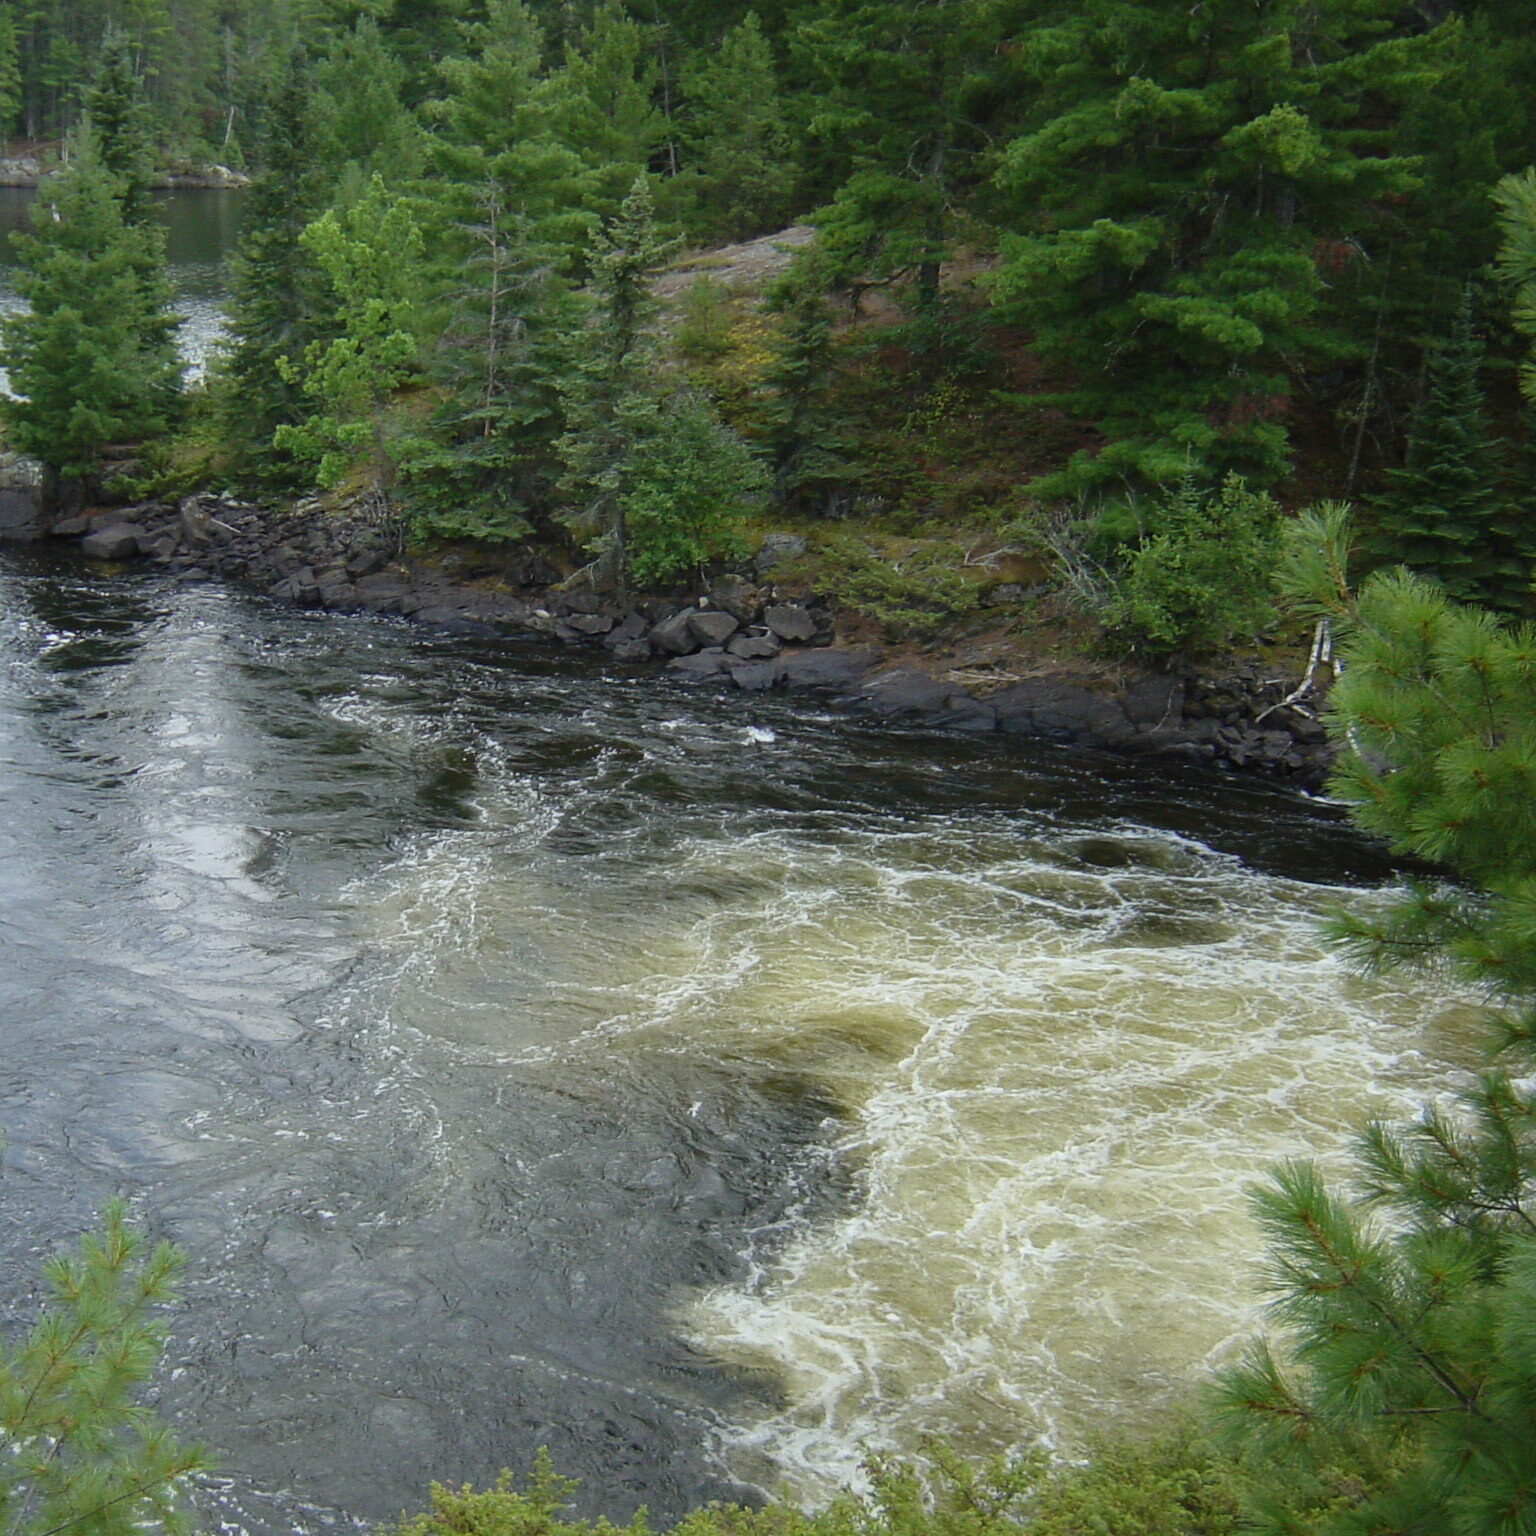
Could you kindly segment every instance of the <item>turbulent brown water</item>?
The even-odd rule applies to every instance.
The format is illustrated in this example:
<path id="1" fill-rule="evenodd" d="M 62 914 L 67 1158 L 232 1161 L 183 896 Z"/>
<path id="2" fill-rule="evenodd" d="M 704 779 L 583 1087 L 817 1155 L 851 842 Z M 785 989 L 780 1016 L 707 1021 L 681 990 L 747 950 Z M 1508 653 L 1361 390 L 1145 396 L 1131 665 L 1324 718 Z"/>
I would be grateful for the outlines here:
<path id="1" fill-rule="evenodd" d="M 657 1513 L 763 1486 L 814 1499 L 855 1471 L 861 1447 L 902 1449 L 937 1431 L 977 1449 L 1040 1439 L 1070 1452 L 1087 1426 L 1156 1413 L 1249 1325 L 1247 1181 L 1278 1155 L 1334 1155 L 1361 1114 L 1400 1108 L 1463 1053 L 1457 1009 L 1421 988 L 1350 979 L 1313 936 L 1327 899 L 1373 900 L 1387 867 L 1326 808 L 1263 786 L 1063 751 L 880 733 L 791 702 L 721 700 L 556 653 L 434 637 L 380 620 L 296 616 L 219 587 L 188 589 L 15 555 L 0 570 L 0 988 L 0 1280 L 13 1325 L 32 1313 L 37 1261 L 114 1193 L 192 1256 L 161 1395 L 164 1408 L 220 1452 L 223 1474 L 201 1492 L 214 1520 L 254 1531 L 309 1529 L 398 1513 L 435 1477 L 484 1479 L 547 1444 L 592 1511 Z"/>

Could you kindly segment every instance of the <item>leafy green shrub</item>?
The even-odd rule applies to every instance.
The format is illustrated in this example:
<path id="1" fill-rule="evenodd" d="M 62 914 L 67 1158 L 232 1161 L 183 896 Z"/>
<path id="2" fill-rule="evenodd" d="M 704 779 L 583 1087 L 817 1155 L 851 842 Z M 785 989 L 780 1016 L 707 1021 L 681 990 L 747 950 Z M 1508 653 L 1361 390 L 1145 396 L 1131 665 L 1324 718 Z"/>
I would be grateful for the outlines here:
<path id="1" fill-rule="evenodd" d="M 672 1536 L 1234 1536 L 1239 1530 L 1240 1471 L 1235 1461 L 1182 1425 L 1150 1443 L 1106 1445 L 1085 1465 L 1052 1468 L 1040 1452 L 970 1462 L 937 1443 L 918 1459 L 879 1458 L 869 1465 L 869 1492 L 845 1495 L 812 1514 L 778 1502 L 759 1509 L 713 1504 L 690 1512 L 673 1529 Z M 575 1484 L 555 1474 L 543 1450 L 521 1490 L 506 1472 L 487 1490 L 432 1486 L 430 1511 L 384 1532 L 381 1536 L 618 1536 L 648 1536 L 650 1528 L 642 1511 L 627 1527 L 560 1518 Z"/>
<path id="2" fill-rule="evenodd" d="M 1131 556 L 1106 621 L 1106 635 L 1118 646 L 1156 654 L 1213 650 L 1271 623 L 1274 574 L 1278 550 L 1278 507 L 1267 494 L 1251 491 L 1239 476 L 1229 476 L 1214 495 L 1202 493 L 1189 479 L 1161 505 L 1153 532 Z"/>
<path id="3" fill-rule="evenodd" d="M 640 582 L 661 579 L 718 560 L 735 556 L 742 552 L 741 528 L 748 513 L 767 491 L 768 476 L 739 435 L 722 423 L 708 400 L 692 391 L 675 394 L 662 411 L 657 430 L 638 444 L 624 480 L 622 504 L 628 530 L 633 574 Z"/>
<path id="4" fill-rule="evenodd" d="M 899 558 L 886 558 L 852 532 L 829 534 L 819 541 L 826 566 L 817 583 L 830 598 L 872 618 L 896 638 L 928 638 L 979 606 L 979 588 L 961 572 L 965 553 L 952 541 L 926 541 Z"/>

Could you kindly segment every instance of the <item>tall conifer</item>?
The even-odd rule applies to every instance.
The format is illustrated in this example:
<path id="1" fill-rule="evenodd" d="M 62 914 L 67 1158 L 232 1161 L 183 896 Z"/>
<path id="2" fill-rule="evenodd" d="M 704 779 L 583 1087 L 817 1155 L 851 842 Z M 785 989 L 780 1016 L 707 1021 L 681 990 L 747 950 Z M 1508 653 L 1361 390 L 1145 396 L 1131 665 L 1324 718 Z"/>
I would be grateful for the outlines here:
<path id="1" fill-rule="evenodd" d="M 163 272 L 160 230 L 124 220 L 119 179 L 102 165 L 89 130 L 76 137 L 70 166 L 41 189 L 31 211 L 32 233 L 13 237 L 18 261 L 16 288 L 30 308 L 0 324 L 0 345 L 14 392 L 2 405 L 10 442 L 65 476 L 80 476 L 95 468 L 101 449 L 109 443 L 138 440 L 165 429 L 177 405 L 182 369 L 173 337 L 177 326 Z"/>
<path id="2" fill-rule="evenodd" d="M 1469 294 L 1464 296 L 1448 338 L 1426 363 L 1423 400 L 1411 426 L 1404 464 L 1390 473 L 1388 490 L 1376 505 L 1374 555 L 1438 578 L 1454 597 L 1517 609 L 1529 604 L 1531 580 L 1536 573 L 1536 530 L 1525 531 L 1518 509 L 1508 502 L 1498 446 L 1487 423 L 1480 379 L 1483 349 L 1474 329 Z"/>
<path id="3" fill-rule="evenodd" d="M 302 238 L 306 228 L 323 210 L 327 181 L 316 151 L 310 71 L 304 59 L 293 57 L 264 106 L 261 139 L 263 167 L 246 196 L 241 243 L 232 266 L 228 315 L 229 343 L 220 387 L 227 433 L 238 446 L 244 464 L 263 475 L 290 476 L 293 470 L 274 455 L 270 444 L 279 425 L 300 423 L 311 407 L 292 375 L 306 349 L 324 330 L 325 278 Z"/>
<path id="4" fill-rule="evenodd" d="M 1026 124 L 1001 150 L 995 185 L 1015 214 L 1003 239 L 994 295 L 1004 314 L 1031 329 L 1036 349 L 1071 372 L 1058 401 L 1101 427 L 1104 444 L 1076 455 L 1067 471 L 1042 478 L 1035 488 L 1045 494 L 1099 493 L 1180 480 L 1186 473 L 1234 470 L 1264 484 L 1287 470 L 1294 376 L 1310 363 L 1335 364 L 1356 354 L 1356 342 L 1330 325 L 1325 298 L 1338 270 L 1371 258 L 1377 231 L 1421 179 L 1419 163 L 1395 151 L 1392 125 L 1407 103 L 1436 85 L 1457 32 L 1453 22 L 1426 32 L 1396 0 L 1317 5 L 1308 0 L 1189 6 L 1178 0 L 1084 0 L 1034 32 L 1017 54 Z"/>

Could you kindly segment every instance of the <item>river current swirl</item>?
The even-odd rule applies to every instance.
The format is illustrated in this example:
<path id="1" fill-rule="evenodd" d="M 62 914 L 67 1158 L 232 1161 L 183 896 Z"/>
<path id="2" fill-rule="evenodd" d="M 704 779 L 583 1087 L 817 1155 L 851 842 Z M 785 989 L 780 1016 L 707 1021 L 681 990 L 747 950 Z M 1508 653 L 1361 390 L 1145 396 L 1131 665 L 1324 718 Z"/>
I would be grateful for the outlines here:
<path id="1" fill-rule="evenodd" d="M 1187 1391 L 1252 1322 L 1254 1242 L 1242 1190 L 1274 1158 L 1302 1152 L 1334 1160 L 1361 1116 L 1402 1110 L 1467 1056 L 1464 1009 L 1426 984 L 1351 978 L 1314 933 L 1328 900 L 1373 901 L 1389 869 L 1330 809 L 1269 787 L 1052 749 L 881 732 L 792 701 L 719 699 L 545 649 L 434 637 L 385 620 L 291 614 L 218 586 L 187 589 L 17 554 L 0 569 L 0 1042 L 0 1297 L 14 1327 L 36 1308 L 36 1263 L 115 1193 L 192 1259 L 158 1398 L 222 1463 L 200 1495 L 217 1522 L 258 1532 L 346 1525 L 419 1505 L 429 1478 L 484 1479 L 547 1444 L 590 1512 L 676 1514 L 693 1502 L 766 1488 L 813 1500 L 856 1473 L 863 1449 L 909 1449 L 938 1432 L 973 1450 L 1040 1441 L 1070 1454 L 1090 1427 L 1144 1418 Z"/>

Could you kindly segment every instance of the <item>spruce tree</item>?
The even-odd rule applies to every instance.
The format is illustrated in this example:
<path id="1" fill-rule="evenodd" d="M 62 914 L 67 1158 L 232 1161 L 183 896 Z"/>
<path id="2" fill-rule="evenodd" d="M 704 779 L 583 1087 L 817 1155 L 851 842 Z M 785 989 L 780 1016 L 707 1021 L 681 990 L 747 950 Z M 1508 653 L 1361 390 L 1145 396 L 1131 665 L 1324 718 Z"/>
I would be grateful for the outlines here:
<path id="1" fill-rule="evenodd" d="M 407 84 L 406 71 L 390 50 L 375 18 L 364 14 L 326 50 L 314 73 L 315 142 L 328 170 L 358 186 L 377 174 L 396 186 L 415 174 L 420 165 L 419 130 L 401 95 Z"/>
<path id="2" fill-rule="evenodd" d="M 307 347 L 318 338 L 323 325 L 324 277 L 302 234 L 325 206 L 326 176 L 317 164 L 309 72 L 303 60 L 292 58 L 264 108 L 261 139 L 263 168 L 246 195 L 241 242 L 231 269 L 227 351 L 219 381 L 225 435 L 236 447 L 241 464 L 262 476 L 291 477 L 292 466 L 273 456 L 272 439 L 279 425 L 300 423 L 309 412 L 307 399 L 292 375 Z"/>
<path id="3" fill-rule="evenodd" d="M 556 446 L 565 472 L 561 488 L 570 504 L 565 520 L 594 558 L 586 573 L 593 584 L 626 593 L 632 577 L 655 581 L 738 551 L 740 523 L 767 486 L 766 475 L 738 435 L 721 421 L 712 402 L 664 372 L 651 280 L 674 246 L 657 234 L 649 179 L 638 177 L 612 223 L 594 241 L 591 256 L 593 308 L 563 385 L 566 431 Z"/>
<path id="4" fill-rule="evenodd" d="M 658 307 L 649 284 L 672 250 L 657 232 L 649 178 L 638 176 L 613 221 L 594 238 L 590 255 L 594 304 L 592 319 L 584 330 L 573 370 L 564 387 L 567 430 L 557 445 L 565 472 L 562 488 L 570 504 L 568 523 L 594 556 L 592 575 L 597 583 L 625 590 L 631 569 L 626 499 L 629 475 L 639 446 L 660 430 L 660 402 L 656 378 L 661 350 L 653 325 Z"/>
<path id="5" fill-rule="evenodd" d="M 503 211 L 525 222 L 531 238 L 560 250 L 562 266 L 584 251 L 595 221 L 582 207 L 588 195 L 586 166 L 579 153 L 559 140 L 559 105 L 540 75 L 544 41 L 539 24 L 523 0 L 489 0 L 484 21 L 464 26 L 468 53 L 445 60 L 438 69 L 447 91 L 423 109 L 433 129 L 427 148 L 431 180 L 422 186 L 417 205 L 423 224 L 443 251 L 444 270 L 451 274 L 478 240 L 454 237 L 454 227 L 467 228 L 480 222 L 487 187 L 494 187 Z"/>
<path id="6" fill-rule="evenodd" d="M 1371 553 L 1437 578 L 1454 597 L 1507 609 L 1528 607 L 1536 564 L 1536 528 L 1527 533 L 1505 492 L 1499 449 L 1486 420 L 1480 378 L 1483 350 L 1473 326 L 1470 295 L 1465 294 L 1446 342 L 1426 363 L 1423 401 L 1411 425 L 1404 464 L 1388 474 L 1388 488 L 1375 507 L 1376 534 Z"/>
<path id="7" fill-rule="evenodd" d="M 100 164 L 117 180 L 124 222 L 143 225 L 151 219 L 149 184 L 154 168 L 153 148 L 141 77 L 135 65 L 131 43 L 125 32 L 110 27 L 104 35 L 95 75 L 84 96 L 85 119 L 89 122 Z"/>
<path id="8" fill-rule="evenodd" d="M 119 180 L 101 163 L 89 131 L 76 138 L 69 168 L 42 187 L 31 211 L 32 233 L 12 237 L 17 259 L 16 289 L 30 308 L 0 322 L 0 344 L 14 393 L 2 404 L 10 443 L 64 476 L 78 477 L 93 471 L 106 444 L 140 440 L 165 429 L 178 403 L 182 369 L 173 337 L 179 320 L 170 312 L 170 293 L 163 277 L 163 238 L 157 229 L 124 221 Z"/>
<path id="9" fill-rule="evenodd" d="M 792 147 L 779 96 L 771 50 L 755 14 L 749 12 L 739 25 L 725 33 L 717 50 L 699 54 L 683 76 L 688 111 L 682 139 L 685 168 L 669 189 L 672 199 L 680 204 L 688 231 L 700 241 L 718 243 L 740 240 L 781 228 L 787 217 L 794 174 Z"/>
<path id="10" fill-rule="evenodd" d="M 758 434 L 768 451 L 775 502 L 791 510 L 827 517 L 845 509 L 861 472 L 852 455 L 852 432 L 833 406 L 836 363 L 833 320 L 820 258 L 799 261 L 787 276 L 770 290 L 766 306 L 779 317 L 772 355 L 763 375 L 764 388 L 758 407 Z"/>
<path id="11" fill-rule="evenodd" d="M 563 251 L 541 240 L 535 222 L 505 206 L 501 185 L 489 179 L 469 220 L 454 224 L 455 248 L 465 251 L 453 286 L 448 290 L 449 320 L 434 350 L 429 370 L 444 395 L 432 422 L 432 441 L 415 450 L 407 470 L 415 518 L 422 532 L 444 537 L 517 538 L 530 531 L 529 514 L 547 497 L 553 465 L 552 443 L 560 425 L 560 384 L 567 371 L 573 335 L 580 322 L 580 303 L 561 271 Z"/>
<path id="12" fill-rule="evenodd" d="M 186 1479 L 207 1463 L 201 1450 L 182 1446 L 135 1399 L 159 1358 L 165 1334 L 155 1312 L 169 1299 L 182 1256 L 166 1243 L 145 1254 L 141 1240 L 126 1226 L 121 1205 L 111 1205 L 98 1231 L 84 1237 L 75 1256 L 61 1255 L 48 1262 L 44 1273 L 52 1294 L 48 1309 L 23 1343 L 0 1347 L 0 1519 L 11 1536 L 52 1536 L 65 1531 L 85 1536 L 138 1536 L 144 1532 L 184 1536 L 191 1524 L 185 1496 Z"/>

